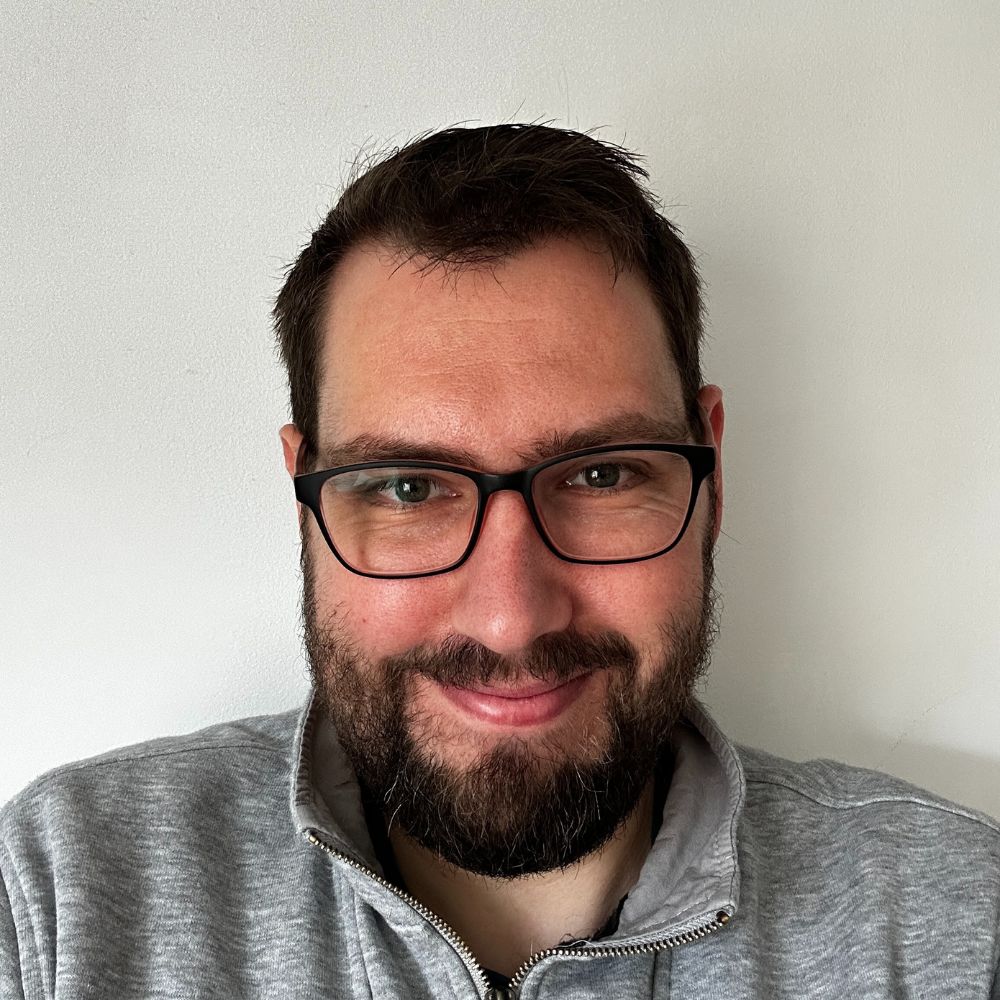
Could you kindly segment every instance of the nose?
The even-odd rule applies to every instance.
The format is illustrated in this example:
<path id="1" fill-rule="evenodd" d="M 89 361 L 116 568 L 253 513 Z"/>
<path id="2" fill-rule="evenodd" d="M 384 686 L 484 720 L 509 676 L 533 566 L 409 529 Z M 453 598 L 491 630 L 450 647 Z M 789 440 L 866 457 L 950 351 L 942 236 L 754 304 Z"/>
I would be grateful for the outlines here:
<path id="1" fill-rule="evenodd" d="M 489 497 L 476 547 L 465 564 L 454 571 L 458 592 L 452 608 L 452 626 L 456 634 L 471 638 L 497 653 L 510 656 L 523 651 L 540 635 L 567 629 L 574 613 L 570 576 L 573 566 L 559 559 L 548 549 L 535 527 L 523 498 L 514 492 L 504 490 Z"/>

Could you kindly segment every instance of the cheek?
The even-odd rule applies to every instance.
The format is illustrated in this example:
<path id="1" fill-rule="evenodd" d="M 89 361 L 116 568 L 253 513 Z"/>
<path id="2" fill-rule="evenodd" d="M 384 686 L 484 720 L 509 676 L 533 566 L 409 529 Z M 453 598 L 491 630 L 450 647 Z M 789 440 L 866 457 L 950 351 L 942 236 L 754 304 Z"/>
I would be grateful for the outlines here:
<path id="1" fill-rule="evenodd" d="M 419 645 L 444 638 L 439 632 L 448 604 L 443 577 L 408 580 L 380 580 L 363 577 L 345 570 L 320 539 L 322 547 L 314 549 L 315 598 L 321 617 L 335 615 L 350 637 L 370 656 L 379 657 L 401 653 Z"/>
<path id="2" fill-rule="evenodd" d="M 586 608 L 585 617 L 593 620 L 592 628 L 605 628 L 620 631 L 637 643 L 647 642 L 656 635 L 658 629 L 672 614 L 681 613 L 701 595 L 701 555 L 694 559 L 685 558 L 679 551 L 674 550 L 664 556 L 638 564 L 604 568 L 601 578 L 588 588 L 585 600 L 581 601 L 581 612 Z M 576 627 L 584 628 L 582 620 Z"/>
<path id="3" fill-rule="evenodd" d="M 699 508 L 681 542 L 665 555 L 647 561 L 617 566 L 596 567 L 587 571 L 587 577 L 579 592 L 577 627 L 584 631 L 608 629 L 619 631 L 637 645 L 647 659 L 660 653 L 663 641 L 661 627 L 672 618 L 687 620 L 699 617 L 702 610 L 704 579 L 703 543 L 707 519 Z"/>

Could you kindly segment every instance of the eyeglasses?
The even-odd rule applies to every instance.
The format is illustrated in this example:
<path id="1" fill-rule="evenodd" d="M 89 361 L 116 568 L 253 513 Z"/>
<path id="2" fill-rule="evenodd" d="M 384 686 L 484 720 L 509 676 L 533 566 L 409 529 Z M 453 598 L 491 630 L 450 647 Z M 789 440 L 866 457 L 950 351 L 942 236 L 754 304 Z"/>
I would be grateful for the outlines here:
<path id="1" fill-rule="evenodd" d="M 573 563 L 611 564 L 641 561 L 665 554 L 679 542 L 691 519 L 701 483 L 716 470 L 715 448 L 692 444 L 628 444 L 598 447 L 568 453 L 523 470 L 500 475 L 426 461 L 366 462 L 294 476 L 296 499 L 311 510 L 332 553 L 348 570 L 365 577 L 402 578 L 429 576 L 453 570 L 469 558 L 479 537 L 488 500 L 495 493 L 509 489 L 520 494 L 543 541 L 557 557 Z"/>

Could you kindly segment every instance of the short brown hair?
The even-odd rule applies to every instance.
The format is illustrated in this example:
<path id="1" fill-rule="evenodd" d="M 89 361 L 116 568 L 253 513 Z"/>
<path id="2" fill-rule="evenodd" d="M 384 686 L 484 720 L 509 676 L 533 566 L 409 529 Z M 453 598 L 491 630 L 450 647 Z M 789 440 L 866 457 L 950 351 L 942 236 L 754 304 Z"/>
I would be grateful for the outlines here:
<path id="1" fill-rule="evenodd" d="M 317 447 L 320 362 L 328 288 L 334 269 L 351 247 L 374 240 L 446 268 L 490 266 L 548 237 L 575 237 L 596 243 L 609 253 L 615 274 L 627 269 L 645 276 L 665 322 L 671 354 L 680 376 L 687 420 L 698 441 L 704 437 L 695 396 L 702 382 L 700 355 L 702 327 L 700 285 L 692 255 L 674 226 L 658 211 L 658 203 L 645 186 L 648 175 L 631 152 L 583 133 L 537 124 L 506 124 L 472 128 L 452 128 L 427 135 L 391 153 L 353 179 L 289 270 L 273 311 L 280 354 L 288 372 L 292 418 L 304 436 L 309 452 Z"/>

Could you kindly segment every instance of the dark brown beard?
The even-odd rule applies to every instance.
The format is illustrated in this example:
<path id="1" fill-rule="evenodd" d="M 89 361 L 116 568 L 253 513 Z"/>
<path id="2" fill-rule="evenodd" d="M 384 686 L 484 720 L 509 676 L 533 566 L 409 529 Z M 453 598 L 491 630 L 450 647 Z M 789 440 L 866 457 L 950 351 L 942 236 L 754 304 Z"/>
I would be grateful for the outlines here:
<path id="1" fill-rule="evenodd" d="M 398 823 L 410 837 L 451 864 L 477 874 L 506 879 L 563 868 L 604 845 L 635 808 L 667 746 L 672 730 L 689 705 L 697 682 L 707 670 L 716 629 L 712 553 L 707 536 L 704 549 L 702 601 L 687 617 L 673 616 L 661 626 L 663 655 L 645 684 L 638 683 L 640 654 L 623 634 L 612 631 L 588 635 L 572 631 L 541 636 L 522 657 L 506 658 L 471 640 L 456 637 L 433 649 L 418 647 L 399 655 L 371 662 L 333 622 L 320 622 L 309 546 L 303 542 L 303 613 L 306 649 L 320 701 L 366 793 L 379 805 L 390 824 Z M 407 700 L 412 678 L 419 676 L 458 686 L 531 676 L 559 680 L 573 676 L 582 665 L 609 672 L 599 745 L 590 740 L 586 751 L 572 756 L 539 740 L 510 739 L 497 744 L 462 771 L 448 765 L 427 741 L 415 740 Z"/>

